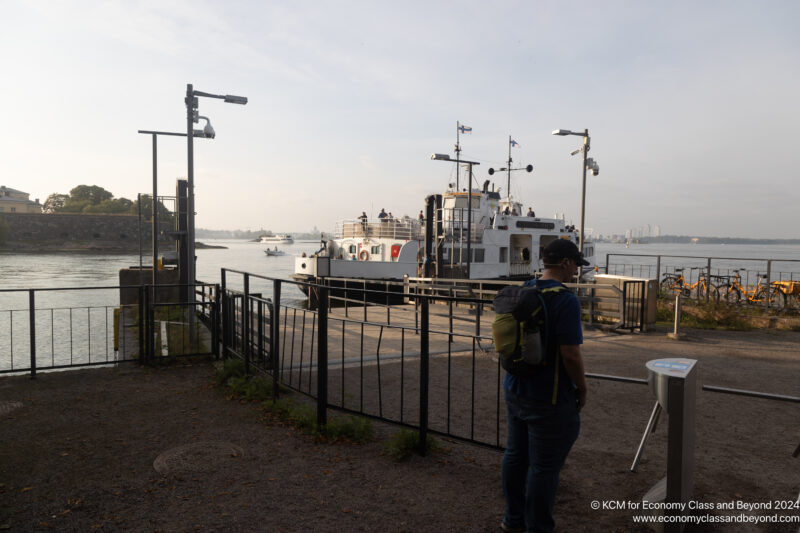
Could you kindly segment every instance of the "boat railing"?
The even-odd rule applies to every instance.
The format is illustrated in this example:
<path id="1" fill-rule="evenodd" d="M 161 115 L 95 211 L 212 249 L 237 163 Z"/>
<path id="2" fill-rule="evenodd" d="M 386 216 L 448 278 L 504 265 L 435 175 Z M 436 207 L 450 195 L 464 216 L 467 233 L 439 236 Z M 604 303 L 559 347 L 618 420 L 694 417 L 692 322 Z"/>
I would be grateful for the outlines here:
<path id="1" fill-rule="evenodd" d="M 389 238 L 403 240 L 420 240 L 424 237 L 422 227 L 418 222 L 411 219 L 396 219 L 368 220 L 364 221 L 358 219 L 354 220 L 345 220 L 336 223 L 334 231 L 334 238 L 338 239 L 349 238 L 365 238 L 369 237 L 378 238 Z"/>
<path id="2" fill-rule="evenodd" d="M 466 242 L 469 233 L 471 242 L 482 242 L 484 230 L 484 225 L 474 222 L 468 225 L 466 221 L 454 220 L 445 220 L 442 224 L 443 234 L 449 239 L 455 241 L 462 241 Z"/>

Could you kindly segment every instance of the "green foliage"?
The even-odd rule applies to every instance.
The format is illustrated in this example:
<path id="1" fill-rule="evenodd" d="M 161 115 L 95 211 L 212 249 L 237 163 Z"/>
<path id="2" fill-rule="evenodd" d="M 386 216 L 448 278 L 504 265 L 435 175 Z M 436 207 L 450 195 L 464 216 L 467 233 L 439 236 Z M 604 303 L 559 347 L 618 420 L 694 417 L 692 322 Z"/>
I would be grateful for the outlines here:
<path id="1" fill-rule="evenodd" d="M 126 198 L 114 198 L 112 193 L 99 186 L 79 185 L 71 190 L 69 194 L 54 193 L 49 196 L 43 205 L 43 213 L 85 213 L 108 214 L 133 214 L 139 212 L 136 203 Z"/>
<path id="2" fill-rule="evenodd" d="M 86 185 L 80 185 L 70 190 L 70 200 L 74 202 L 85 202 L 91 205 L 96 205 L 104 201 L 113 198 L 113 194 L 101 187 L 94 185 L 90 186 Z"/>
<path id="3" fill-rule="evenodd" d="M 6 222 L 1 217 L 0 219 L 0 244 L 2 244 L 6 241 L 8 233 L 8 226 Z"/>
<path id="4" fill-rule="evenodd" d="M 368 419 L 351 416 L 343 417 L 329 417 L 323 432 L 316 423 L 316 411 L 312 406 L 290 399 L 282 398 L 275 402 L 268 401 L 263 404 L 265 410 L 273 413 L 283 420 L 302 431 L 333 442 L 342 440 L 347 442 L 364 443 L 370 441 L 374 435 L 374 427 Z"/>
<path id="5" fill-rule="evenodd" d="M 750 331 L 754 328 L 747 311 L 739 306 L 722 303 L 707 302 L 691 303 L 682 304 L 680 326 L 699 329 L 743 331 Z M 657 309 L 656 318 L 657 322 L 674 325 L 674 305 L 660 305 Z"/>
<path id="6" fill-rule="evenodd" d="M 217 385 L 226 385 L 230 378 L 237 377 L 245 377 L 245 370 L 244 361 L 237 358 L 230 358 L 224 360 L 221 368 L 217 369 L 216 374 Z"/>
<path id="7" fill-rule="evenodd" d="M 259 401 L 266 412 L 272 413 L 281 420 L 308 434 L 330 441 L 344 440 L 349 442 L 362 443 L 371 440 L 374 434 L 373 424 L 367 419 L 352 416 L 344 417 L 330 417 L 324 431 L 317 426 L 315 407 L 283 396 L 274 402 L 273 379 L 267 376 L 245 376 L 243 360 L 236 358 L 224 360 L 222 367 L 216 371 L 216 380 L 219 385 L 226 386 L 236 397 L 250 401 Z M 280 386 L 281 395 L 288 394 L 290 390 Z"/>
<path id="8" fill-rule="evenodd" d="M 419 432 L 405 429 L 401 429 L 399 432 L 395 433 L 384 447 L 384 452 L 396 461 L 402 461 L 408 458 L 419 449 L 420 440 L 419 439 Z M 430 451 L 436 451 L 440 449 L 438 442 L 429 434 L 426 440 L 426 448 Z"/>
<path id="9" fill-rule="evenodd" d="M 43 213 L 52 213 L 61 212 L 69 198 L 69 195 L 65 194 L 56 193 L 49 195 L 43 205 Z"/>
<path id="10" fill-rule="evenodd" d="M 83 208 L 82 213 L 126 214 L 130 214 L 133 205 L 132 201 L 126 198 L 120 198 L 118 199 L 108 199 L 96 204 L 89 205 Z"/>
<path id="11" fill-rule="evenodd" d="M 341 439 L 349 441 L 361 443 L 366 442 L 372 439 L 374 435 L 374 427 L 369 419 L 361 417 L 349 416 L 345 418 L 332 418 L 328 420 L 325 434 L 328 439 L 337 440 Z"/>

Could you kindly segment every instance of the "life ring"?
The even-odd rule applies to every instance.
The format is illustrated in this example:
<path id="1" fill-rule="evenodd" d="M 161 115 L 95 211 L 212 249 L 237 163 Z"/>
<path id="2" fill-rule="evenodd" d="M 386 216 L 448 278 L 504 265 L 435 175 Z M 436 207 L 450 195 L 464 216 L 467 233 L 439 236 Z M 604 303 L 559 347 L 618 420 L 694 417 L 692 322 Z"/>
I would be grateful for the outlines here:
<path id="1" fill-rule="evenodd" d="M 367 250 L 366 249 L 362 249 L 359 254 L 358 256 L 360 261 L 365 261 L 369 259 L 369 254 Z"/>

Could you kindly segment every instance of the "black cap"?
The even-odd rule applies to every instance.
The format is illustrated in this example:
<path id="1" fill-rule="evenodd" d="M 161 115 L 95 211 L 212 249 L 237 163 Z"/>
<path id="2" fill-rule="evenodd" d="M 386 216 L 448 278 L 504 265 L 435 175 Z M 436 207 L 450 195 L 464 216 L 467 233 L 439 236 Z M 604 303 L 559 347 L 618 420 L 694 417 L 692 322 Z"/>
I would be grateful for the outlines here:
<path id="1" fill-rule="evenodd" d="M 578 266 L 588 266 L 590 263 L 584 259 L 577 246 L 572 241 L 565 239 L 556 239 L 549 243 L 543 250 L 543 258 L 546 265 L 558 263 L 561 259 L 571 259 L 575 261 Z"/>

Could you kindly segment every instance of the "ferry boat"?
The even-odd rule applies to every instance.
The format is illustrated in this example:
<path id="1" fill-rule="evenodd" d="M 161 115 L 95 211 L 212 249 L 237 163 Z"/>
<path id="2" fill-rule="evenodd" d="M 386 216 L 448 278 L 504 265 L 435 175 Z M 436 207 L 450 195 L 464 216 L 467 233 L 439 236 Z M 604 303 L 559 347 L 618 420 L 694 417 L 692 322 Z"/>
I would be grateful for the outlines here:
<path id="1" fill-rule="evenodd" d="M 264 235 L 260 237 L 259 242 L 269 244 L 291 244 L 294 242 L 292 236 L 288 234 L 277 234 L 270 236 Z"/>
<path id="2" fill-rule="evenodd" d="M 499 192 L 488 190 L 488 179 L 482 189 L 470 192 L 451 189 L 430 199 L 436 204 L 431 241 L 430 272 L 434 278 L 446 279 L 497 280 L 527 280 L 543 269 L 540 252 L 554 239 L 568 239 L 578 244 L 579 233 L 574 226 L 566 224 L 564 218 L 544 218 L 522 214 L 524 206 L 512 196 L 501 198 Z M 345 278 L 369 281 L 372 289 L 383 289 L 386 281 L 401 281 L 405 278 L 424 277 L 424 226 L 420 221 L 405 217 L 397 220 L 344 220 L 337 223 L 333 235 L 315 255 L 295 257 L 295 271 L 292 278 L 297 281 L 320 283 L 325 278 Z M 594 271 L 594 243 L 584 242 L 583 253 L 590 266 L 584 267 L 582 274 Z M 329 285 L 338 286 L 342 282 L 329 280 Z"/>
<path id="3" fill-rule="evenodd" d="M 513 170 L 510 149 L 514 142 L 509 138 L 508 168 L 498 169 L 509 174 L 505 198 L 499 191 L 489 189 L 490 180 L 485 181 L 481 189 L 469 188 L 459 190 L 458 179 L 443 194 L 428 196 L 433 217 L 429 225 L 431 236 L 426 238 L 424 220 L 411 218 L 370 220 L 365 218 L 337 222 L 333 235 L 314 255 L 296 257 L 293 279 L 300 282 L 323 283 L 333 287 L 342 287 L 346 280 L 360 281 L 359 287 L 375 290 L 384 290 L 387 281 L 402 281 L 406 278 L 432 277 L 436 279 L 503 280 L 528 280 L 543 269 L 540 253 L 554 239 L 567 239 L 578 244 L 580 236 L 575 226 L 566 224 L 564 217 L 544 218 L 535 216 L 532 209 L 526 211 L 522 203 L 509 194 L 512 170 L 533 171 L 532 165 Z M 583 242 L 583 256 L 591 264 L 582 268 L 581 277 L 594 272 L 594 245 L 590 242 Z M 457 142 L 455 163 L 459 163 L 460 148 Z M 446 155 L 433 154 L 432 158 L 450 159 Z M 426 241 L 431 252 L 425 257 Z M 311 297 L 306 286 L 300 286 Z"/>

